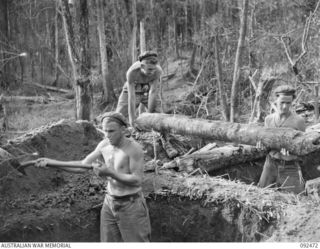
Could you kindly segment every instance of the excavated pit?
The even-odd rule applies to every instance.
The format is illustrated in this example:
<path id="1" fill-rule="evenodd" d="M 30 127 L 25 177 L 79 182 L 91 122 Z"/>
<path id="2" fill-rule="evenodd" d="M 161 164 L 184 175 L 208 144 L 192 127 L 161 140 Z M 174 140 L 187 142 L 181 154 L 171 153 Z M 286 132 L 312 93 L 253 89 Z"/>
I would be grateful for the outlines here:
<path id="1" fill-rule="evenodd" d="M 271 221 L 262 220 L 248 208 L 241 207 L 239 203 L 235 200 L 230 200 L 224 203 L 203 205 L 201 200 L 191 200 L 177 196 L 173 196 L 167 197 L 155 195 L 147 200 L 150 211 L 152 230 L 152 242 L 238 242 L 259 241 L 264 240 L 272 235 L 275 224 Z M 1 241 L 11 242 L 28 241 L 38 241 L 45 242 L 49 241 L 76 242 L 94 242 L 99 241 L 99 211 L 98 208 L 82 214 L 80 209 L 76 215 L 66 211 L 61 215 L 61 210 L 50 209 L 41 214 L 20 214 L 19 219 L 4 231 L 1 229 Z"/>
<path id="2" fill-rule="evenodd" d="M 143 188 L 149 208 L 152 230 L 152 242 L 233 242 L 266 241 L 278 230 L 285 208 L 296 203 L 296 197 L 271 190 L 262 190 L 250 185 L 235 181 L 229 181 L 220 177 L 198 176 L 187 176 L 182 172 L 167 171 L 159 172 L 146 172 Z M 0 195 L 0 242 L 36 241 L 43 242 L 47 241 L 74 242 L 94 242 L 99 241 L 99 220 L 101 204 L 104 197 L 104 183 L 90 172 L 83 175 L 71 174 L 51 169 L 36 169 L 32 167 L 27 169 L 27 176 L 20 175 L 9 165 L 1 160 Z M 72 123 L 65 120 L 54 125 L 42 128 L 2 146 L 6 150 L 24 160 L 31 159 L 25 154 L 30 154 L 36 150 L 42 156 L 63 160 L 73 160 L 82 158 L 96 146 L 101 136 L 91 124 L 84 122 Z M 277 234 L 277 240 L 281 241 L 282 237 Z"/>

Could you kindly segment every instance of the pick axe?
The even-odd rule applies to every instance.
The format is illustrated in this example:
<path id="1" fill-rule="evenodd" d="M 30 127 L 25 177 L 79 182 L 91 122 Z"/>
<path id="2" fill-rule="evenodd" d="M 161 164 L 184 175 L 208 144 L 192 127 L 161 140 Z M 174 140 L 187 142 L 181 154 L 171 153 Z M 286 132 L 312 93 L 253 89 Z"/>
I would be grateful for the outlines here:
<path id="1" fill-rule="evenodd" d="M 67 168 L 74 168 L 89 169 L 93 169 L 93 166 L 90 164 L 84 164 L 76 163 L 71 166 L 69 166 L 63 163 L 59 162 L 49 162 L 51 163 L 47 163 L 46 167 L 55 168 L 62 168 L 60 169 Z M 34 166 L 37 161 L 37 160 L 26 161 L 21 163 L 16 159 L 11 159 L 10 162 L 13 168 L 14 168 L 24 175 L 27 175 L 25 171 L 26 168 L 30 166 Z"/>

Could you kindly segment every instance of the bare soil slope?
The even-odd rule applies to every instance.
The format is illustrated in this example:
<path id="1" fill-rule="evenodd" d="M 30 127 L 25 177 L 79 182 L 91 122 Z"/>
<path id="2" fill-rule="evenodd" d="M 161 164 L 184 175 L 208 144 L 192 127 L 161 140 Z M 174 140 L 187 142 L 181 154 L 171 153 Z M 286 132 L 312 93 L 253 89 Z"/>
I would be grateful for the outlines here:
<path id="1" fill-rule="evenodd" d="M 145 194 L 148 198 L 153 232 L 153 241 L 266 241 L 319 241 L 320 235 L 318 228 L 320 222 L 318 214 L 319 210 L 318 203 L 304 196 L 296 196 L 267 189 L 260 189 L 254 186 L 234 181 L 228 181 L 219 177 L 212 178 L 207 176 L 189 176 L 183 172 L 167 171 L 159 171 L 157 175 L 153 172 L 147 173 L 143 186 Z M 36 169 L 32 167 L 28 168 L 26 176 L 19 175 L 10 165 L 2 164 L 1 179 L 0 184 L 1 190 L 0 241 L 99 241 L 99 212 L 104 195 L 104 183 L 95 177 L 92 172 L 82 175 L 69 174 L 52 169 Z M 81 158 L 95 147 L 101 136 L 91 124 L 86 122 L 62 121 L 53 125 L 44 127 L 13 141 L 4 148 L 13 154 L 29 149 L 29 151 L 37 150 L 41 156 L 47 156 L 58 159 L 72 160 Z"/>

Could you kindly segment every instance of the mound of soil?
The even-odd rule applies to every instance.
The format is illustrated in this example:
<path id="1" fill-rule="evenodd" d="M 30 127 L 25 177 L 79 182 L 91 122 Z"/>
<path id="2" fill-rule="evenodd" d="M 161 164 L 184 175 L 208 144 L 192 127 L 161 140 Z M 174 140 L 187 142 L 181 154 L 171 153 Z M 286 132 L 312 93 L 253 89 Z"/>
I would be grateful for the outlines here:
<path id="1" fill-rule="evenodd" d="M 152 226 L 152 241 L 194 242 L 199 241 L 216 242 L 239 241 L 319 241 L 320 233 L 318 229 L 318 203 L 304 196 L 298 196 L 279 192 L 269 189 L 262 189 L 237 181 L 226 180 L 220 177 L 198 176 L 190 176 L 184 173 L 167 170 L 156 172 L 146 172 L 143 187 L 149 208 Z M 99 241 L 99 214 L 104 195 L 105 183 L 96 177 L 90 172 L 81 175 L 65 173 L 54 169 L 41 169 L 29 167 L 26 176 L 20 174 L 0 158 L 1 164 L 1 171 L 0 186 L 1 190 L 0 203 L 0 235 L 1 241 L 70 241 L 74 242 L 89 241 Z M 102 137 L 92 124 L 85 122 L 62 121 L 52 125 L 42 127 L 5 145 L 3 149 L 22 160 L 30 159 L 29 154 L 37 151 L 39 155 L 61 160 L 79 160 L 93 150 Z M 150 158 L 155 155 L 147 155 L 151 151 L 152 140 L 147 143 L 148 137 L 140 138 L 146 149 L 146 158 Z M 165 158 L 160 149 L 158 153 L 159 158 Z"/>

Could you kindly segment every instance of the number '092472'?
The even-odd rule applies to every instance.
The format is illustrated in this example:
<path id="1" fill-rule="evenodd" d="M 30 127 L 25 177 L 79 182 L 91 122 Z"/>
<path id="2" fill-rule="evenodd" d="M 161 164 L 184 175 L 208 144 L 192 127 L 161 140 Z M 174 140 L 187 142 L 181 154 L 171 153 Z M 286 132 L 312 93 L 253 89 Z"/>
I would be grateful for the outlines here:
<path id="1" fill-rule="evenodd" d="M 300 248 L 318 248 L 318 243 L 314 242 L 310 243 L 312 242 L 304 242 L 300 243 Z"/>

